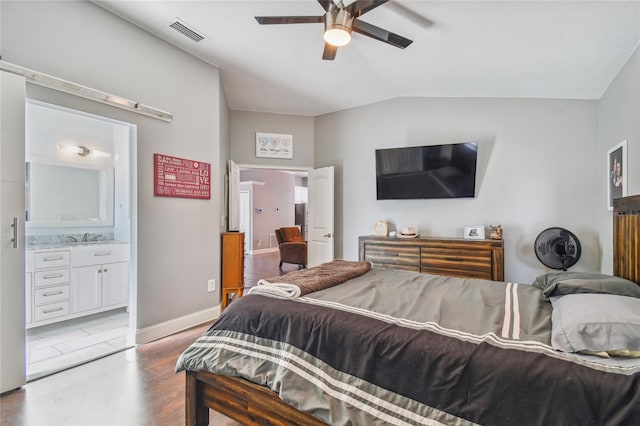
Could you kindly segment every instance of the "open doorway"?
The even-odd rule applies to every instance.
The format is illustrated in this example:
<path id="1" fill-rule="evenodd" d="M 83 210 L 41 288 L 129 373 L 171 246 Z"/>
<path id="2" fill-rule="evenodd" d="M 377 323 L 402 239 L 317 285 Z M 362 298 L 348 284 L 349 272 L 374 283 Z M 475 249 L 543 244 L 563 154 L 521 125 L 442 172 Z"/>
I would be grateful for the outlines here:
<path id="1" fill-rule="evenodd" d="M 246 166 L 240 166 L 239 177 L 239 230 L 245 233 L 245 286 L 250 287 L 256 284 L 259 279 L 276 276 L 297 269 L 297 265 L 284 264 L 281 269 L 279 266 L 280 260 L 275 230 L 279 228 L 297 226 L 300 230 L 302 237 L 306 240 L 307 230 L 308 172 L 304 170 L 269 169 Z"/>
<path id="2" fill-rule="evenodd" d="M 292 226 L 299 226 L 304 239 L 307 233 L 306 226 L 306 208 L 308 200 L 308 172 L 277 169 L 259 169 L 241 166 L 240 171 L 240 229 L 246 233 L 245 240 L 249 240 L 247 253 L 255 254 L 277 249 L 277 243 L 274 230 L 281 227 Z"/>
<path id="3" fill-rule="evenodd" d="M 135 261 L 131 248 L 135 243 L 133 229 L 135 225 L 135 187 L 131 184 L 135 177 L 136 125 L 28 99 L 26 106 L 26 134 L 25 143 L 26 177 L 25 194 L 26 206 L 25 259 L 27 380 L 33 380 L 133 346 L 135 337 L 136 282 Z"/>

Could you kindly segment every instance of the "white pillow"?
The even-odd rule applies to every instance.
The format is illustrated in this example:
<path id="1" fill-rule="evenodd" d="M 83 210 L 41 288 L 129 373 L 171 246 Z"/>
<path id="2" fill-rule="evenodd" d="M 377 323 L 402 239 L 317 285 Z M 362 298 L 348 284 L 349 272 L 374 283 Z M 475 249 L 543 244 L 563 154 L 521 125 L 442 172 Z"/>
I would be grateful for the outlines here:
<path id="1" fill-rule="evenodd" d="M 592 353 L 605 352 L 614 356 L 633 356 L 635 352 L 640 351 L 640 299 L 633 297 L 603 294 L 570 294 L 572 295 L 555 296 L 550 298 L 552 305 L 552 346 L 557 350 L 568 352 L 582 352 L 587 351 Z"/>

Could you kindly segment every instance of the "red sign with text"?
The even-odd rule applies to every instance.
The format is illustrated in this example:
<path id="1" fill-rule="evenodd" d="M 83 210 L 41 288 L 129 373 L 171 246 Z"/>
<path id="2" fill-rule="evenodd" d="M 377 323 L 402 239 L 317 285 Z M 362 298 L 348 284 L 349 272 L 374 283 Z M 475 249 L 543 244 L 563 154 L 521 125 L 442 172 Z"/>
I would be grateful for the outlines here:
<path id="1" fill-rule="evenodd" d="M 154 154 L 154 195 L 158 196 L 203 199 L 210 199 L 210 181 L 211 165 L 207 163 L 190 160 L 159 154 Z"/>

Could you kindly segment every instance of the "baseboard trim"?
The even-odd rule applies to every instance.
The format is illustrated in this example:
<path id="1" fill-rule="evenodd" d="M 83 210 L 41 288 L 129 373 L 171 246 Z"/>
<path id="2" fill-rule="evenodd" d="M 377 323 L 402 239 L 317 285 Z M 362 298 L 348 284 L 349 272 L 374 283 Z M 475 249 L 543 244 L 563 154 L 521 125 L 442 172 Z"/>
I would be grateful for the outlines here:
<path id="1" fill-rule="evenodd" d="M 249 254 L 260 254 L 274 252 L 278 251 L 278 248 L 276 247 L 274 248 L 264 248 L 266 249 L 253 250 L 249 251 Z"/>
<path id="2" fill-rule="evenodd" d="M 207 322 L 212 321 L 219 317 L 221 313 L 221 306 L 218 305 L 213 307 L 181 317 L 140 329 L 136 331 L 136 344 L 141 344 L 150 342 L 190 328 Z"/>

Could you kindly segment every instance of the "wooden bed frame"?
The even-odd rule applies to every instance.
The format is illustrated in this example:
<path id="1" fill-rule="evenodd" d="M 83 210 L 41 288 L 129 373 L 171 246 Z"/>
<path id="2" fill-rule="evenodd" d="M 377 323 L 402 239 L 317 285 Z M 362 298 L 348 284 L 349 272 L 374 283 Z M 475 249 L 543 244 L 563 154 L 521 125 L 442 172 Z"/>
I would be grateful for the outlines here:
<path id="1" fill-rule="evenodd" d="M 186 371 L 186 425 L 209 425 L 209 409 L 212 409 L 246 425 L 281 425 L 285 426 L 304 425 L 323 425 L 326 424 L 311 415 L 299 411 L 281 400 L 276 393 L 267 388 L 236 377 L 224 376 L 204 371 Z M 613 230 L 614 275 L 625 278 L 640 284 L 640 195 L 614 199 Z"/>

